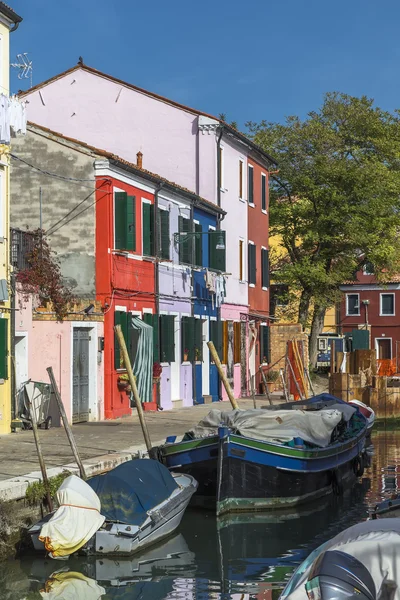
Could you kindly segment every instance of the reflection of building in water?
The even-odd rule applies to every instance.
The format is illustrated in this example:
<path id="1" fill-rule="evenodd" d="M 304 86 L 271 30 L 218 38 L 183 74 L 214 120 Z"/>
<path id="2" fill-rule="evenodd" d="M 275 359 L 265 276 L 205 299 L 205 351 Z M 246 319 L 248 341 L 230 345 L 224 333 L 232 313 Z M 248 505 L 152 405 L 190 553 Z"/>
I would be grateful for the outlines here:
<path id="1" fill-rule="evenodd" d="M 389 431 L 381 430 L 373 433 L 372 441 L 373 447 L 373 454 L 370 468 L 367 469 L 364 476 L 369 477 L 371 481 L 370 490 L 367 494 L 366 498 L 368 506 L 372 507 L 383 498 L 395 493 L 400 493 L 400 430 Z"/>

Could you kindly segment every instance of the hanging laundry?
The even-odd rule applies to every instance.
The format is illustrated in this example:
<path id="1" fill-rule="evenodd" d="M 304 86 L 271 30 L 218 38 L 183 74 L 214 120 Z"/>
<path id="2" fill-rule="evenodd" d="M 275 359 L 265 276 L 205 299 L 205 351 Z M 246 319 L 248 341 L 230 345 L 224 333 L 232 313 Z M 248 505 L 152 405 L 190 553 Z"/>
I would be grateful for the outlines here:
<path id="1" fill-rule="evenodd" d="M 216 292 L 216 277 L 217 277 L 215 273 L 206 269 L 205 278 L 206 283 L 206 287 L 210 293 L 215 294 Z"/>
<path id="2" fill-rule="evenodd" d="M 226 296 L 225 280 L 224 276 L 220 275 L 217 275 L 215 280 L 216 298 L 216 307 L 219 308 L 223 303 Z"/>
<path id="3" fill-rule="evenodd" d="M 26 102 L 21 102 L 16 95 L 10 98 L 10 125 L 12 129 L 15 134 L 26 134 L 27 117 L 26 110 Z"/>
<path id="4" fill-rule="evenodd" d="M 10 101 L 8 97 L 3 94 L 0 94 L 0 143 L 6 144 L 10 144 Z"/>

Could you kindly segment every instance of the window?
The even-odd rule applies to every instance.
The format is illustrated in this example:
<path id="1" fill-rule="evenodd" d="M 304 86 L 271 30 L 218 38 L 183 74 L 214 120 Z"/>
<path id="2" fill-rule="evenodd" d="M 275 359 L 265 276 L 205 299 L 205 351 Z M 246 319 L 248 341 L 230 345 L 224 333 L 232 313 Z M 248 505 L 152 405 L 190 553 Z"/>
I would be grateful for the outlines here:
<path id="1" fill-rule="evenodd" d="M 239 279 L 240 281 L 244 281 L 244 259 L 243 255 L 244 245 L 244 240 L 239 239 Z"/>
<path id="2" fill-rule="evenodd" d="M 395 302 L 393 293 L 380 293 L 380 315 L 383 316 L 387 315 L 388 316 L 394 316 L 395 312 Z"/>
<path id="3" fill-rule="evenodd" d="M 192 362 L 195 361 L 202 361 L 203 353 L 202 320 L 197 318 L 187 316 L 183 316 L 181 322 L 181 362 L 188 361 Z"/>
<path id="4" fill-rule="evenodd" d="M 219 146 L 218 161 L 218 185 L 221 190 L 224 186 L 224 156 L 223 147 Z"/>
<path id="5" fill-rule="evenodd" d="M 154 256 L 154 206 L 147 202 L 142 202 L 142 229 L 143 251 L 143 255 L 148 256 Z"/>
<path id="6" fill-rule="evenodd" d="M 244 164 L 242 160 L 239 160 L 239 198 L 242 199 L 243 199 L 243 170 Z"/>
<path id="7" fill-rule="evenodd" d="M 363 274 L 366 275 L 373 275 L 374 273 L 374 267 L 372 263 L 368 261 L 364 264 L 363 269 Z"/>
<path id="8" fill-rule="evenodd" d="M 209 242 L 209 261 L 210 269 L 217 270 L 224 272 L 226 271 L 226 232 L 220 230 L 216 231 L 211 229 L 208 236 Z M 219 247 L 223 245 L 223 249 Z"/>
<path id="9" fill-rule="evenodd" d="M 159 326 L 160 332 L 160 358 L 161 362 L 175 362 L 175 316 L 171 315 L 160 315 L 160 322 Z"/>
<path id="10" fill-rule="evenodd" d="M 266 197 L 266 175 L 262 174 L 261 177 L 261 196 L 262 206 L 262 210 L 265 211 L 267 210 Z"/>
<path id="11" fill-rule="evenodd" d="M 262 276 L 262 288 L 266 289 L 268 288 L 270 283 L 269 274 L 269 252 L 267 249 L 263 248 L 261 250 L 261 254 Z"/>
<path id="12" fill-rule="evenodd" d="M 253 167 L 249 165 L 248 168 L 248 200 L 249 204 L 254 204 L 254 178 L 253 180 L 254 175 L 254 171 Z"/>
<path id="13" fill-rule="evenodd" d="M 240 364 L 241 362 L 241 323 L 239 322 L 234 322 L 234 363 L 236 364 Z"/>
<path id="14" fill-rule="evenodd" d="M 251 286 L 256 284 L 256 245 L 252 243 L 249 242 L 248 247 L 248 282 Z"/>
<path id="15" fill-rule="evenodd" d="M 196 236 L 195 237 L 195 265 L 198 266 L 202 266 L 203 262 L 203 244 L 202 225 L 199 223 L 194 223 L 194 231 L 200 235 Z"/>
<path id="16" fill-rule="evenodd" d="M 169 211 L 158 209 L 158 215 L 159 219 L 158 222 L 159 230 L 158 235 L 159 245 L 157 249 L 159 252 L 159 257 L 166 260 L 170 259 L 170 216 Z"/>
<path id="17" fill-rule="evenodd" d="M 323 351 L 325 352 L 327 349 L 327 339 L 325 338 L 319 338 L 318 341 L 318 350 Z"/>
<path id="18" fill-rule="evenodd" d="M 136 198 L 134 197 L 128 196 L 126 192 L 115 192 L 114 199 L 115 230 L 114 234 L 115 238 L 115 247 L 116 249 L 136 251 Z"/>
<path id="19" fill-rule="evenodd" d="M 179 259 L 180 263 L 188 264 L 192 264 L 192 250 L 193 236 L 191 235 L 185 239 L 185 235 L 180 235 L 179 250 Z M 189 219 L 179 215 L 178 223 L 179 233 L 183 234 L 191 231 L 191 223 Z"/>
<path id="20" fill-rule="evenodd" d="M 114 325 L 120 325 L 125 341 L 129 353 L 130 341 L 129 337 L 130 329 L 128 326 L 128 318 L 129 312 L 116 310 L 114 314 Z M 114 369 L 123 369 L 125 368 L 116 333 L 114 333 Z"/>
<path id="21" fill-rule="evenodd" d="M 270 363 L 270 327 L 266 325 L 260 325 L 260 359 L 262 363 Z"/>
<path id="22" fill-rule="evenodd" d="M 159 315 L 155 314 L 147 313 L 143 313 L 143 321 L 148 325 L 153 326 L 153 362 L 157 364 L 160 360 L 159 334 Z"/>
<path id="23" fill-rule="evenodd" d="M 270 286 L 271 298 L 271 305 L 272 303 L 276 306 L 280 306 L 283 307 L 288 306 L 289 300 L 289 286 L 285 284 L 274 284 Z"/>
<path id="24" fill-rule="evenodd" d="M 210 341 L 212 341 L 214 345 L 218 355 L 221 359 L 222 355 L 223 346 L 222 339 L 222 322 L 215 320 L 210 320 Z"/>
<path id="25" fill-rule="evenodd" d="M 0 379 L 8 379 L 8 356 L 9 352 L 8 347 L 8 319 L 0 318 Z"/>
<path id="26" fill-rule="evenodd" d="M 346 302 L 347 308 L 346 312 L 347 316 L 355 315 L 356 316 L 360 315 L 359 294 L 347 294 L 346 297 Z"/>

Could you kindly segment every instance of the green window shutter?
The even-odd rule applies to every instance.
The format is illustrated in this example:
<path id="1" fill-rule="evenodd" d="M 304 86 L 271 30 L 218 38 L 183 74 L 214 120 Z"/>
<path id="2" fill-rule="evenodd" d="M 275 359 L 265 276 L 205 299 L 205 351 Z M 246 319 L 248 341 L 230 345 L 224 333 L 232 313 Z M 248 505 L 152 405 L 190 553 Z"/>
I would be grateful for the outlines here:
<path id="1" fill-rule="evenodd" d="M 114 209 L 115 219 L 115 249 L 131 250 L 136 251 L 136 198 L 127 195 L 126 192 L 116 192 L 115 195 Z"/>
<path id="2" fill-rule="evenodd" d="M 0 379 L 8 379 L 8 319 L 0 318 Z M 14 318 L 14 316 L 11 317 Z"/>
<path id="3" fill-rule="evenodd" d="M 143 250 L 143 255 L 148 256 L 154 256 L 154 206 L 146 202 L 142 204 L 142 228 Z"/>
<path id="4" fill-rule="evenodd" d="M 261 175 L 261 192 L 262 206 L 262 210 L 265 210 L 266 212 L 266 177 L 265 175 Z"/>
<path id="5" fill-rule="evenodd" d="M 149 313 L 143 313 L 143 321 L 147 324 L 153 327 L 153 362 L 157 364 L 160 360 L 159 341 L 159 319 L 158 315 L 154 315 Z"/>
<path id="6" fill-rule="evenodd" d="M 248 202 L 252 204 L 253 202 L 254 204 L 254 170 L 252 167 L 248 166 Z"/>
<path id="7" fill-rule="evenodd" d="M 192 317 L 188 317 L 184 316 L 181 320 L 181 361 L 184 362 L 184 355 L 187 350 L 187 360 L 191 362 L 194 360 L 195 336 L 195 321 L 197 320 Z"/>
<path id="8" fill-rule="evenodd" d="M 159 210 L 159 223 L 160 257 L 167 260 L 170 259 L 170 230 L 169 232 L 170 224 L 170 215 L 168 210 Z"/>
<path id="9" fill-rule="evenodd" d="M 216 231 L 210 230 L 208 235 L 209 241 L 209 262 L 210 268 L 224 272 L 226 271 L 226 231 Z M 216 248 L 217 244 L 222 240 L 225 247 L 223 250 Z"/>
<path id="10" fill-rule="evenodd" d="M 269 251 L 265 249 L 262 249 L 261 252 L 262 275 L 262 287 L 268 288 L 270 283 L 269 278 Z"/>
<path id="11" fill-rule="evenodd" d="M 203 323 L 201 319 L 194 319 L 194 359 L 198 361 L 203 361 L 203 344 L 202 325 Z"/>
<path id="12" fill-rule="evenodd" d="M 193 236 L 189 236 L 185 241 L 184 235 L 179 237 L 184 241 L 180 241 L 179 246 L 179 255 L 180 263 L 192 264 L 192 250 Z M 179 229 L 179 233 L 186 233 L 191 231 L 190 220 L 179 216 L 179 224 L 178 222 Z"/>
<path id="13" fill-rule="evenodd" d="M 199 236 L 195 236 L 195 265 L 198 266 L 202 266 L 202 253 L 203 237 L 204 236 L 200 235 Z M 198 223 L 194 223 L 194 231 L 197 233 L 202 234 L 202 225 Z"/>
<path id="14" fill-rule="evenodd" d="M 222 359 L 223 345 L 223 326 L 221 321 L 211 320 L 210 323 L 210 339 L 214 344 L 216 350 L 220 359 Z"/>
<path id="15" fill-rule="evenodd" d="M 250 244 L 249 242 L 248 247 L 248 283 L 251 284 L 256 284 L 256 245 L 254 244 Z"/>
<path id="16" fill-rule="evenodd" d="M 260 328 L 261 329 L 260 333 L 261 341 L 260 348 L 261 352 L 260 353 L 260 361 L 270 363 L 270 327 L 265 325 L 261 325 Z"/>
<path id="17" fill-rule="evenodd" d="M 160 315 L 160 356 L 161 362 L 175 362 L 175 317 L 171 315 Z"/>
<path id="18" fill-rule="evenodd" d="M 115 311 L 114 316 L 114 325 L 121 325 L 121 329 L 123 334 L 128 351 L 129 353 L 130 340 L 129 340 L 128 317 L 128 313 L 123 311 Z M 124 368 L 123 362 L 116 333 L 114 335 L 114 368 L 117 369 Z"/>

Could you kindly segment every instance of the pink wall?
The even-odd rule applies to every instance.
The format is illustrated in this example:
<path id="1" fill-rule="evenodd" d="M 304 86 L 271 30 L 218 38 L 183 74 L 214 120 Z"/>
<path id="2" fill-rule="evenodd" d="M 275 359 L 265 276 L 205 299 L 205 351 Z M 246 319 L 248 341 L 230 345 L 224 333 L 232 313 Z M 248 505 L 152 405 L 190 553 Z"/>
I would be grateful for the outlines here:
<path id="1" fill-rule="evenodd" d="M 28 360 L 28 378 L 37 381 L 49 382 L 46 368 L 52 366 L 56 381 L 62 397 L 68 420 L 72 421 L 72 341 L 73 327 L 83 326 L 83 322 L 65 321 L 61 324 L 54 321 L 40 321 L 32 320 L 32 297 L 26 300 L 18 293 L 16 306 L 20 309 L 15 313 L 15 321 L 16 335 L 23 333 L 27 335 Z M 103 356 L 100 365 L 95 356 L 96 366 L 95 373 L 91 368 L 89 386 L 95 384 L 96 388 L 90 396 L 89 408 L 91 411 L 89 420 L 94 421 L 104 419 L 104 399 Z M 97 348 L 97 338 L 104 335 L 103 323 L 91 321 L 91 324 L 96 332 L 94 342 Z"/>

